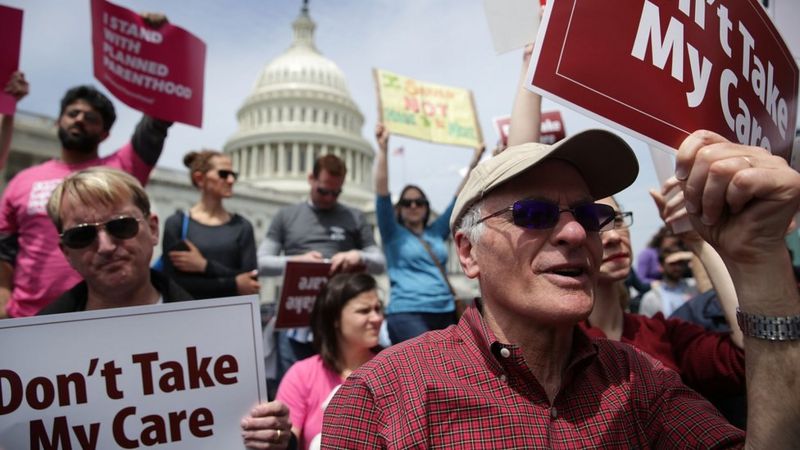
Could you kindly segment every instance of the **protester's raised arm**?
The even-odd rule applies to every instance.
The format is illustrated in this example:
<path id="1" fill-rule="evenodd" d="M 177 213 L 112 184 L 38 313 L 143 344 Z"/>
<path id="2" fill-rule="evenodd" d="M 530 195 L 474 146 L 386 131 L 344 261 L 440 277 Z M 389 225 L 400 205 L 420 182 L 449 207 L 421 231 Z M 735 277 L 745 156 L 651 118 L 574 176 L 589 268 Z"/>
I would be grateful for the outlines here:
<path id="1" fill-rule="evenodd" d="M 712 246 L 702 239 L 694 229 L 679 235 L 699 260 L 715 290 L 727 322 L 731 330 L 731 339 L 738 347 L 743 348 L 743 336 L 736 319 L 736 309 L 738 305 L 738 300 L 733 282 L 722 259 Z M 679 191 L 671 198 L 667 200 L 667 194 L 678 186 L 678 179 L 672 177 L 663 184 L 661 191 L 651 190 L 650 193 L 665 223 L 671 226 L 679 220 L 688 220 L 683 193 Z"/>
<path id="2" fill-rule="evenodd" d="M 5 167 L 9 154 L 13 131 L 14 115 L 1 115 L 0 124 L 0 171 Z M 4 88 L 4 92 L 12 96 L 18 102 L 29 93 L 29 83 L 25 80 L 23 72 L 15 71 L 11 76 Z"/>
<path id="3" fill-rule="evenodd" d="M 385 196 L 389 194 L 388 167 L 388 151 L 389 131 L 382 122 L 376 125 L 375 135 L 378 146 L 378 151 L 376 155 L 375 172 L 374 176 L 375 180 L 375 191 L 378 196 Z"/>
<path id="4" fill-rule="evenodd" d="M 538 142 L 540 138 L 541 104 L 541 97 L 526 88 L 527 80 L 527 72 L 534 44 L 530 44 L 524 48 L 522 67 L 518 85 L 512 109 L 511 119 L 507 145 L 511 146 L 531 142 Z"/>
<path id="5" fill-rule="evenodd" d="M 742 312 L 767 318 L 800 316 L 800 298 L 783 236 L 800 203 L 800 175 L 782 159 L 759 148 L 730 143 L 720 135 L 706 131 L 697 131 L 684 140 L 678 152 L 676 172 L 687 202 L 686 207 L 694 228 L 719 252 L 733 279 Z M 793 448 L 800 440 L 800 389 L 796 388 L 800 375 L 800 341 L 773 341 L 745 335 L 745 344 L 748 402 L 747 443 L 750 448 Z"/>

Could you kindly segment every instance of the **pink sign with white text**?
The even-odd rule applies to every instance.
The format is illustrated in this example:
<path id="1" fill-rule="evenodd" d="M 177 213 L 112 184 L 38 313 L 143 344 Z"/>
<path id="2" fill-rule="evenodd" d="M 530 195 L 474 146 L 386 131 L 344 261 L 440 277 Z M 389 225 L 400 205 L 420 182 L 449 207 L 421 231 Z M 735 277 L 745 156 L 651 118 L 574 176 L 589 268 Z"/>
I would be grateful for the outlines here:
<path id="1" fill-rule="evenodd" d="M 184 29 L 167 23 L 156 29 L 149 27 L 138 14 L 103 0 L 92 0 L 92 33 L 94 68 L 95 77 L 118 98 L 129 106 L 158 119 L 184 123 L 198 127 L 202 127 L 204 77 L 206 46 L 204 42 Z"/>
<path id="2" fill-rule="evenodd" d="M 14 115 L 16 108 L 16 99 L 10 95 L 2 91 L 13 72 L 17 71 L 19 66 L 23 12 L 22 10 L 8 7 L 0 5 L 0 114 Z"/>

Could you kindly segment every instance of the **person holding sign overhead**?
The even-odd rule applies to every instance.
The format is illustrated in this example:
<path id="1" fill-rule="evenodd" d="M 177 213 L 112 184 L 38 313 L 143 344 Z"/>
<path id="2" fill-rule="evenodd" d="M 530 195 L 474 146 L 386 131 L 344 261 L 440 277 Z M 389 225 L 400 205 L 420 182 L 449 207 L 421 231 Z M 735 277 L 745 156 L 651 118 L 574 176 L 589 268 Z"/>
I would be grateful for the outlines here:
<path id="1" fill-rule="evenodd" d="M 376 139 L 379 147 L 375 167 L 376 216 L 386 258 L 391 286 L 391 296 L 387 311 L 388 332 L 392 343 L 399 343 L 431 330 L 444 328 L 456 323 L 455 306 L 455 293 L 446 276 L 447 244 L 450 216 L 455 202 L 455 198 L 435 221 L 429 224 L 430 206 L 424 193 L 418 186 L 408 185 L 403 188 L 396 206 L 391 204 L 388 175 L 388 152 L 389 130 L 380 122 L 376 127 Z M 486 146 L 476 147 L 464 181 L 481 159 Z M 456 191 L 457 196 L 463 186 L 463 181 Z"/>
<path id="2" fill-rule="evenodd" d="M 234 171 L 229 157 L 217 151 L 203 150 L 199 152 L 188 152 L 184 158 L 184 163 L 189 169 L 191 182 L 201 193 L 201 199 L 186 212 L 178 211 L 166 220 L 162 247 L 165 253 L 164 262 L 165 273 L 198 299 L 254 294 L 259 293 L 255 244 L 252 225 L 245 217 L 228 212 L 223 205 L 223 199 L 231 197 L 238 174 Z"/>
<path id="3" fill-rule="evenodd" d="M 59 159 L 48 161 L 21 171 L 7 185 L 0 200 L 0 317 L 23 317 L 35 314 L 80 280 L 80 276 L 69 265 L 62 253 L 53 251 L 58 245 L 58 234 L 46 214 L 46 207 L 50 194 L 65 176 L 82 169 L 100 165 L 121 169 L 133 175 L 140 183 L 145 184 L 160 155 L 171 123 L 144 115 L 138 124 L 129 143 L 108 156 L 99 157 L 99 144 L 107 138 L 116 118 L 114 106 L 106 96 L 92 86 L 78 86 L 67 91 L 61 102 L 57 128 L 62 148 Z M 150 26 L 158 27 L 167 22 L 162 14 L 146 13 L 141 16 Z"/>

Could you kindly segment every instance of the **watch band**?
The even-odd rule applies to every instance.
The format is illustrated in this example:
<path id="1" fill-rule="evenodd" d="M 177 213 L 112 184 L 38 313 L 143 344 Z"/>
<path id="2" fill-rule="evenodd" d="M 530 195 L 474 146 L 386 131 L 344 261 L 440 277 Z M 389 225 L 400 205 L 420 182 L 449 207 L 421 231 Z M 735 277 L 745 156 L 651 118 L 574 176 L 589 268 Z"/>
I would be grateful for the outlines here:
<path id="1" fill-rule="evenodd" d="M 737 321 L 744 335 L 755 338 L 773 341 L 789 341 L 800 340 L 800 315 L 790 316 L 764 316 L 743 312 L 737 307 Z"/>

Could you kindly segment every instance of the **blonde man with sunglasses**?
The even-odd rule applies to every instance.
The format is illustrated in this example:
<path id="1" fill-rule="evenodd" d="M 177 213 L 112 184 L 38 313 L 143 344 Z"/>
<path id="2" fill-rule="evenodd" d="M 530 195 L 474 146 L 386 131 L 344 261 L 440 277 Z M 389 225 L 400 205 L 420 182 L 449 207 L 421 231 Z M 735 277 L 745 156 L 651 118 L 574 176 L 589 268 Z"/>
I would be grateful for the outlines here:
<path id="1" fill-rule="evenodd" d="M 59 234 L 59 246 L 70 265 L 79 273 L 83 280 L 41 311 L 40 314 L 48 314 L 189 300 L 191 296 L 173 282 L 149 268 L 154 246 L 158 244 L 158 218 L 150 209 L 149 199 L 138 181 L 129 174 L 108 167 L 95 167 L 74 173 L 65 178 L 54 190 L 47 205 L 47 211 Z"/>

